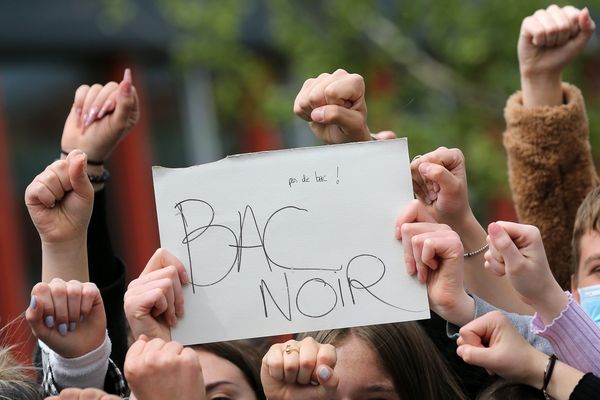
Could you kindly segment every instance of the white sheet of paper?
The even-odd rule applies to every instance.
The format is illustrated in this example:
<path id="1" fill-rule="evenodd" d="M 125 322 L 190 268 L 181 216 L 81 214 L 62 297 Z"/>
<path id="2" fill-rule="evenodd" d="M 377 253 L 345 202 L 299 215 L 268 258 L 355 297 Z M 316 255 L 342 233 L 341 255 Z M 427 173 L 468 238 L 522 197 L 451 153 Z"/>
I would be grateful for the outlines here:
<path id="1" fill-rule="evenodd" d="M 193 283 L 184 288 L 185 315 L 172 331 L 173 338 L 185 345 L 325 329 L 395 322 L 429 318 L 429 309 L 425 286 L 406 274 L 401 243 L 394 238 L 394 225 L 397 214 L 413 197 L 406 139 L 397 139 L 256 153 L 231 156 L 213 163 L 181 169 L 153 168 L 154 181 L 161 245 L 176 255 L 185 265 Z"/>

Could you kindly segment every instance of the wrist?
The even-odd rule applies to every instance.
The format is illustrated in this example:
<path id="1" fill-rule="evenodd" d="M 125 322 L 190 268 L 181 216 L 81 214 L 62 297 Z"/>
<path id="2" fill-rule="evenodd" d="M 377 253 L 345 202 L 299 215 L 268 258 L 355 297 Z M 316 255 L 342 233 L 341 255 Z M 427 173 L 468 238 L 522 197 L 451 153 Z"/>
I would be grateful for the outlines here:
<path id="1" fill-rule="evenodd" d="M 521 77 L 521 84 L 523 99 L 523 103 L 524 107 L 558 106 L 563 104 L 562 82 L 560 73 L 526 73 L 522 72 Z"/>
<path id="2" fill-rule="evenodd" d="M 551 324 L 554 319 L 558 317 L 563 310 L 567 307 L 569 300 L 567 296 L 560 286 L 554 281 L 551 288 L 543 291 L 543 296 L 531 302 L 531 305 L 541 318 L 545 325 Z"/>
<path id="3" fill-rule="evenodd" d="M 89 275 L 87 265 L 87 231 L 71 240 L 56 242 L 49 242 L 42 240 L 42 282 L 49 282 L 54 278 L 60 278 L 66 281 L 73 280 L 77 280 L 81 282 L 85 282 L 89 281 Z"/>
<path id="4" fill-rule="evenodd" d="M 544 372 L 548 363 L 548 356 L 541 352 L 530 346 L 529 345 L 528 349 L 531 353 L 531 355 L 525 358 L 529 361 L 526 367 L 523 375 L 520 381 L 523 383 L 541 390 L 543 386 L 544 376 Z"/>
<path id="5" fill-rule="evenodd" d="M 432 309 L 439 315 L 447 321 L 457 326 L 461 327 L 472 321 L 475 315 L 475 304 L 473 298 L 470 296 L 463 290 L 460 294 L 453 296 L 453 300 L 451 304 L 443 305 L 432 305 Z"/>

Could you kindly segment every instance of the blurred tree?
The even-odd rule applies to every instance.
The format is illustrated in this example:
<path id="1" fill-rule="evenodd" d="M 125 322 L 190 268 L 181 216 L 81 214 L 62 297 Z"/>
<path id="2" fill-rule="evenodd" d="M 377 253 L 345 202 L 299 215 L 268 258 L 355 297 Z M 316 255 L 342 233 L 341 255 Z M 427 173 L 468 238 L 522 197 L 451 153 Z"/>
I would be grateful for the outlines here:
<path id="1" fill-rule="evenodd" d="M 502 112 L 507 97 L 520 87 L 515 47 L 522 18 L 550 4 L 540 0 L 429 0 L 417 1 L 395 0 L 317 0 L 295 1 L 269 0 L 157 0 L 164 14 L 182 33 L 171 48 L 177 65 L 184 69 L 200 66 L 212 71 L 218 114 L 224 132 L 239 132 L 251 115 L 271 122 L 284 131 L 293 121 L 292 106 L 294 97 L 305 79 L 340 68 L 363 75 L 366 79 L 370 129 L 374 131 L 392 129 L 400 136 L 408 137 L 412 155 L 424 153 L 439 146 L 460 147 L 466 154 L 473 207 L 481 218 L 487 218 L 489 200 L 507 194 L 506 160 L 501 144 L 501 133 L 504 128 Z M 584 84 L 581 64 L 594 52 L 593 43 L 569 70 L 566 79 L 579 85 Z M 574 1 L 568 3 L 579 7 L 588 6 L 599 22 L 600 0 L 586 2 Z M 590 120 L 598 126 L 600 115 L 596 96 L 595 105 L 589 104 Z M 107 0 L 109 11 L 114 0 Z"/>

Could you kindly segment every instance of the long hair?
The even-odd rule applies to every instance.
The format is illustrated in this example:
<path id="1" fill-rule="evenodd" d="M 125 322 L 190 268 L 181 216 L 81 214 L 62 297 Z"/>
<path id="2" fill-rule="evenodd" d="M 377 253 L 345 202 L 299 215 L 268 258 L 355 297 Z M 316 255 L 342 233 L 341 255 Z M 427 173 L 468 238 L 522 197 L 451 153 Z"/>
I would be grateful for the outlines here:
<path id="1" fill-rule="evenodd" d="M 42 398 L 39 385 L 34 381 L 30 375 L 32 369 L 22 365 L 14 358 L 11 352 L 13 349 L 12 345 L 7 347 L 0 347 L 0 400 L 41 400 Z"/>
<path id="2" fill-rule="evenodd" d="M 248 383 L 256 395 L 257 400 L 265 400 L 265 396 L 262 387 L 260 376 L 261 359 L 257 352 L 249 345 L 242 341 L 232 341 L 230 342 L 221 342 L 211 343 L 194 346 L 192 348 L 199 349 L 209 352 L 230 362 L 240 369 L 245 377 Z"/>
<path id="3" fill-rule="evenodd" d="M 317 342 L 339 346 L 346 340 L 352 336 L 361 340 L 373 350 L 384 369 L 390 375 L 396 391 L 402 399 L 446 400 L 466 399 L 455 377 L 448 367 L 437 349 L 422 328 L 414 322 L 402 322 L 404 323 L 387 324 L 319 331 L 313 334 L 302 334 L 301 337 L 312 336 Z"/>

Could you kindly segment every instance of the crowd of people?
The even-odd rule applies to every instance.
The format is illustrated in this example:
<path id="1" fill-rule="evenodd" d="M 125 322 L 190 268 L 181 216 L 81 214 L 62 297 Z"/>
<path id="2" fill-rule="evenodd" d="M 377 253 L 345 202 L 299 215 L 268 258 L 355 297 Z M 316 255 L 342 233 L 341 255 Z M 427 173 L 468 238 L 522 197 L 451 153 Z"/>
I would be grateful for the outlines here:
<path id="1" fill-rule="evenodd" d="M 33 287 L 25 317 L 38 341 L 35 367 L 17 364 L 7 343 L 0 348 L 0 398 L 13 399 L 222 399 L 247 400 L 270 399 L 600 399 L 600 182 L 592 159 L 584 100 L 579 89 L 562 81 L 562 71 L 583 49 L 596 28 L 587 9 L 551 6 L 523 19 L 518 45 L 522 89 L 508 99 L 505 114 L 507 128 L 503 136 L 508 158 L 510 185 L 520 223 L 497 221 L 482 228 L 469 206 L 465 158 L 460 150 L 442 147 L 414 158 L 410 165 L 415 197 L 397 216 L 395 238 L 402 242 L 406 272 L 427 287 L 432 318 L 424 321 L 355 327 L 297 334 L 294 339 L 263 348 L 242 341 L 215 343 L 186 347 L 171 339 L 171 329 L 184 314 L 183 289 L 190 281 L 183 263 L 165 249 L 157 249 L 138 278 L 126 285 L 125 267 L 112 250 L 106 219 L 105 186 L 110 175 L 103 165 L 139 117 L 139 105 L 129 69 L 121 82 L 79 87 L 61 137 L 61 157 L 32 180 L 25 193 L 25 202 L 42 243 L 42 280 Z M 364 78 L 339 70 L 306 80 L 295 100 L 294 113 L 308 122 L 314 134 L 328 144 L 396 138 L 393 132 L 369 132 Z"/>

